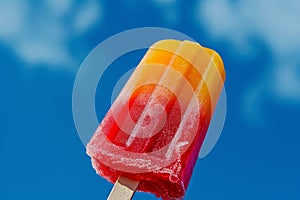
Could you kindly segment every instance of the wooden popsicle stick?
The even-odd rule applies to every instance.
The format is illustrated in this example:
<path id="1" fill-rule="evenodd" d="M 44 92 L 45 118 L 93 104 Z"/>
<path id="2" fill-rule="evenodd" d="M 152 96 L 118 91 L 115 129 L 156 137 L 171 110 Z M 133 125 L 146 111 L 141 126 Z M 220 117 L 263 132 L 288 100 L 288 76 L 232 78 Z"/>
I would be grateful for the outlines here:
<path id="1" fill-rule="evenodd" d="M 107 200 L 131 200 L 138 186 L 139 182 L 125 177 L 121 175 L 115 183 L 114 186 L 111 191 L 109 196 L 108 196 Z"/>

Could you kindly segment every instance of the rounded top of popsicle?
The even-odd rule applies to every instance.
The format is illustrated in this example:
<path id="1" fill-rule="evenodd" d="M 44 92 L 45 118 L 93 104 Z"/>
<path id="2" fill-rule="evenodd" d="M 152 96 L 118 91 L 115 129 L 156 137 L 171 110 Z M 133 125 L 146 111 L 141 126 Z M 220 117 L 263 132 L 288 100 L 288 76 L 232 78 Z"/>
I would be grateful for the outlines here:
<path id="1" fill-rule="evenodd" d="M 225 72 L 224 65 L 223 61 L 221 57 L 215 50 L 201 46 L 199 43 L 187 40 L 182 41 L 173 39 L 164 39 L 166 40 L 162 40 L 158 41 L 151 46 L 150 48 L 155 49 L 167 50 L 171 52 L 176 52 L 176 51 L 182 42 L 183 43 L 188 44 L 189 48 L 191 48 L 189 52 L 193 52 L 193 49 L 196 53 L 198 51 L 196 50 L 203 49 L 208 55 L 208 57 L 213 57 L 213 61 L 218 69 L 218 71 L 219 71 L 223 81 L 225 81 L 225 76 L 226 76 Z"/>
<path id="2" fill-rule="evenodd" d="M 217 66 L 223 80 L 224 81 L 225 81 L 226 73 L 225 74 L 224 64 L 222 59 L 220 55 L 214 50 L 209 48 L 205 48 L 206 52 L 211 56 L 214 56 L 214 62 L 216 66 Z"/>

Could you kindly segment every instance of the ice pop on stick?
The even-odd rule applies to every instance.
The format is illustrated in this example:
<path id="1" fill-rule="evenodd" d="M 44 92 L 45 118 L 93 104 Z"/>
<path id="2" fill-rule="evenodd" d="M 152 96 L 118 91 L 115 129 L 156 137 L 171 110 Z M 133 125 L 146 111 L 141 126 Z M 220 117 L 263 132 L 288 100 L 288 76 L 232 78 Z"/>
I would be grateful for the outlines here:
<path id="1" fill-rule="evenodd" d="M 104 118 L 87 146 L 87 154 L 91 157 L 93 166 L 98 174 L 116 185 L 109 196 L 109 200 L 125 198 L 130 199 L 136 190 L 152 193 L 164 199 L 180 199 L 184 197 L 187 188 L 213 113 L 225 80 L 225 73 L 221 57 L 213 50 L 206 48 L 195 42 L 172 40 L 162 40 L 151 46 L 133 73 Z"/>

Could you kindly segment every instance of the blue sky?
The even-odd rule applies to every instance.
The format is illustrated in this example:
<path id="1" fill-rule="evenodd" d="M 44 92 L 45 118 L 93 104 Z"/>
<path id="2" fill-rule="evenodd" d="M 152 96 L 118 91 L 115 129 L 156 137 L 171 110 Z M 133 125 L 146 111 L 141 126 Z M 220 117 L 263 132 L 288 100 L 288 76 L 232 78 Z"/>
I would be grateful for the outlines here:
<path id="1" fill-rule="evenodd" d="M 296 200 L 300 198 L 299 120 L 300 102 L 300 27 L 297 21 L 300 17 L 300 3 L 296 0 L 265 0 L 261 1 L 229 0 L 178 1 L 174 0 L 131 1 L 61 1 L 57 0 L 36 2 L 22 0 L 17 2 L 5 0 L 0 2 L 0 103 L 0 154 L 1 158 L 0 173 L 0 198 L 5 200 L 26 199 L 105 199 L 112 185 L 95 174 L 74 126 L 72 115 L 72 90 L 76 73 L 82 61 L 95 46 L 110 36 L 128 29 L 147 26 L 156 26 L 174 29 L 190 36 L 205 46 L 215 49 L 222 55 L 227 73 L 226 87 L 227 97 L 227 113 L 225 125 L 220 139 L 211 153 L 197 164 L 185 199 L 269 199 L 276 200 L 287 199 Z M 143 51 L 127 54 L 110 67 L 104 78 L 107 82 L 107 95 L 111 92 L 116 80 L 110 79 L 119 66 L 125 72 L 138 63 Z M 96 106 L 99 118 L 103 117 L 110 105 L 110 98 Z M 156 199 L 151 195 L 137 193 L 134 199 Z M 101 97 L 102 93 L 97 93 L 96 98 Z"/>

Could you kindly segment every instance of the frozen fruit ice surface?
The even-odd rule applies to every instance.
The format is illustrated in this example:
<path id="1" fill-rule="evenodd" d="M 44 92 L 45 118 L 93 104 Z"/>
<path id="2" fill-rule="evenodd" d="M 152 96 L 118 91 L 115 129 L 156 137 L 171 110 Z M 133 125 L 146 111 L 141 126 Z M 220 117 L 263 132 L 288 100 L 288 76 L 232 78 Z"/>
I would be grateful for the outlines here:
<path id="1" fill-rule="evenodd" d="M 213 113 L 215 107 L 224 83 L 225 73 L 222 60 L 215 51 L 203 47 L 197 43 L 188 41 L 162 40 L 151 46 L 133 73 L 97 129 L 87 146 L 87 154 L 91 157 L 93 166 L 100 175 L 114 184 L 120 175 L 139 181 L 138 190 L 152 193 L 164 199 L 182 198 L 187 188 Z"/>

